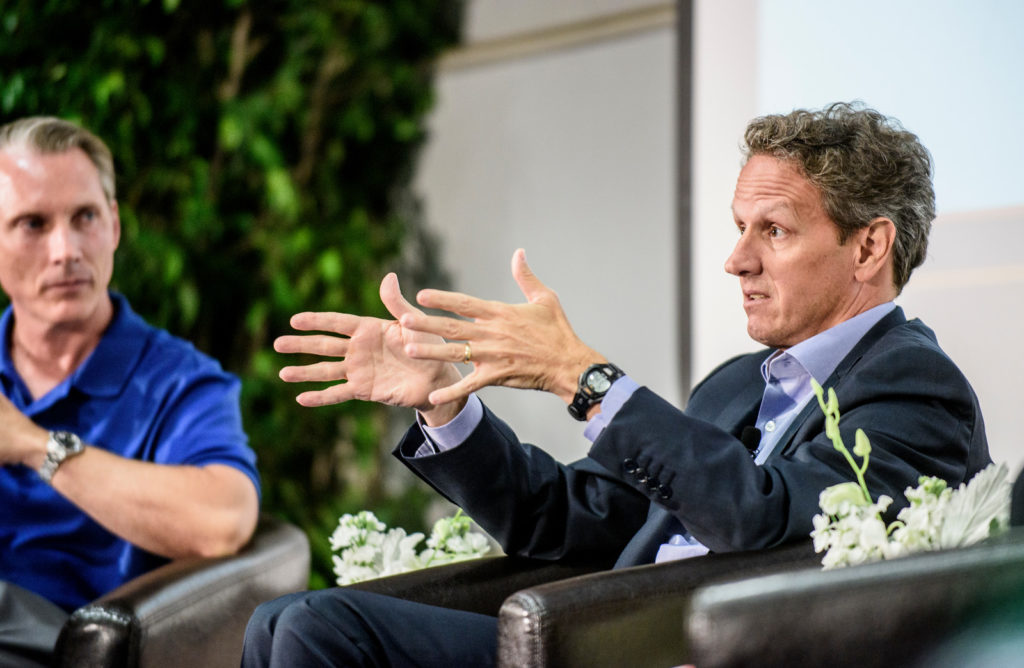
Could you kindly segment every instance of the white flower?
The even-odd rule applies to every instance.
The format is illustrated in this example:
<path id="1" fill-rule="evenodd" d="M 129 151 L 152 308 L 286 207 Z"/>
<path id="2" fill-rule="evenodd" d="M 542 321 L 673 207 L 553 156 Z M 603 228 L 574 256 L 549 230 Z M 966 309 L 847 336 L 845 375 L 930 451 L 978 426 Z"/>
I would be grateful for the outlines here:
<path id="1" fill-rule="evenodd" d="M 390 530 L 381 547 L 382 562 L 381 575 L 390 575 L 420 568 L 415 546 L 423 540 L 424 535 L 418 532 L 407 536 L 404 529 L 397 528 Z"/>
<path id="2" fill-rule="evenodd" d="M 826 552 L 822 562 L 826 569 L 870 561 L 895 558 L 920 551 L 966 546 L 1001 532 L 1008 527 L 1011 486 L 1005 465 L 992 464 L 976 474 L 970 482 L 953 491 L 940 478 L 921 476 L 916 487 L 906 489 L 904 493 L 909 503 L 897 516 L 897 520 L 887 527 L 881 518 L 892 502 L 891 498 L 882 495 L 876 503 L 871 503 L 865 476 L 871 451 L 870 441 L 863 429 L 856 430 L 856 443 L 852 455 L 844 444 L 839 428 L 838 400 L 833 390 L 829 388 L 827 401 L 822 387 L 812 378 L 811 384 L 825 418 L 827 436 L 850 465 L 857 480 L 828 487 L 819 494 L 819 505 L 824 514 L 813 516 L 812 536 L 816 552 Z M 861 458 L 859 465 L 853 455 Z"/>
<path id="3" fill-rule="evenodd" d="M 823 514 L 814 515 L 812 535 L 815 551 L 826 553 L 822 560 L 823 568 L 828 569 L 885 559 L 897 558 L 917 552 L 970 545 L 1005 530 L 1008 525 L 1011 483 L 1007 479 L 1006 466 L 993 464 L 977 474 L 971 481 L 955 490 L 949 489 L 944 481 L 933 477 L 921 477 L 917 487 L 906 489 L 905 494 L 910 504 L 899 512 L 897 520 L 887 527 L 881 518 L 892 502 L 891 498 L 883 495 L 874 504 L 860 505 L 850 502 L 847 495 L 853 488 L 840 489 L 820 496 Z"/>
<path id="4" fill-rule="evenodd" d="M 870 505 L 870 501 L 866 498 L 858 483 L 848 482 L 826 487 L 819 495 L 819 505 L 825 514 L 834 516 L 848 514 L 851 507 Z"/>
<path id="5" fill-rule="evenodd" d="M 986 538 L 993 532 L 998 533 L 1005 529 L 1009 522 L 1010 495 L 1012 484 L 1007 479 L 1008 470 L 1004 464 L 991 465 L 979 473 L 967 484 L 963 484 L 952 494 L 945 509 L 944 518 L 937 541 L 940 548 L 946 548 L 970 545 Z"/>
<path id="6" fill-rule="evenodd" d="M 377 577 L 396 574 L 433 565 L 482 556 L 489 550 L 488 539 L 482 534 L 471 531 L 471 522 L 460 510 L 455 516 L 439 520 L 434 526 L 427 548 L 420 554 L 416 554 L 416 546 L 425 538 L 421 532 L 407 535 L 405 530 L 400 528 L 390 529 L 371 512 L 363 511 L 355 515 L 345 514 L 339 520 L 339 525 L 330 537 L 330 545 L 333 552 L 332 559 L 338 585 L 345 585 Z"/>

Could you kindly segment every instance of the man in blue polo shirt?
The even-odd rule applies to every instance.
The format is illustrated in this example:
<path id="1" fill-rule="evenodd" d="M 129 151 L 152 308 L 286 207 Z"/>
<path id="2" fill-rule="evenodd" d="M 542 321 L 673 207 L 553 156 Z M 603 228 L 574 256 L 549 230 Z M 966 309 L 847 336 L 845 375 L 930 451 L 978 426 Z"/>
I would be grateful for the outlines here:
<path id="1" fill-rule="evenodd" d="M 0 665 L 44 664 L 66 613 L 171 558 L 232 554 L 250 538 L 257 520 L 259 485 L 254 457 L 241 426 L 238 380 L 189 344 L 145 323 L 121 296 L 108 291 L 120 229 L 111 155 L 101 140 L 76 125 L 56 119 L 33 117 L 0 127 L 0 285 L 12 302 L 0 320 L 0 561 Z"/>

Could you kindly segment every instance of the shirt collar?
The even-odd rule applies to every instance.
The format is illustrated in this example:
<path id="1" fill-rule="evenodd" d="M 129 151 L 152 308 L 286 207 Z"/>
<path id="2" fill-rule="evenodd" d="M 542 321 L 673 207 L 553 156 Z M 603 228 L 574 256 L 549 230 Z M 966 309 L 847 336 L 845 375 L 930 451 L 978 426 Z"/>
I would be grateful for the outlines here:
<path id="1" fill-rule="evenodd" d="M 116 396 L 122 391 L 147 344 L 149 328 L 141 318 L 132 311 L 127 301 L 122 295 L 110 292 L 114 314 L 98 345 L 86 359 L 68 378 L 47 395 L 57 393 L 63 396 L 70 386 L 92 396 Z M 10 342 L 14 319 L 10 305 L 0 318 L 0 375 L 5 383 L 23 383 L 11 359 Z"/>
<path id="2" fill-rule="evenodd" d="M 777 350 L 761 364 L 761 374 L 767 382 L 773 361 L 786 356 L 794 358 L 811 377 L 821 382 L 825 381 L 856 344 L 870 329 L 895 308 L 895 303 L 890 301 L 865 311 L 797 344 L 785 351 Z"/>

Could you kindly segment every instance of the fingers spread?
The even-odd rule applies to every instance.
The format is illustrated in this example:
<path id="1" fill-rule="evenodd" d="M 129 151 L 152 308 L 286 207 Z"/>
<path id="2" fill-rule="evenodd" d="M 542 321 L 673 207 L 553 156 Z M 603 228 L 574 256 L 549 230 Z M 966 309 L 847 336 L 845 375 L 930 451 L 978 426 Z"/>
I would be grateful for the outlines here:
<path id="1" fill-rule="evenodd" d="M 296 397 L 296 400 L 300 405 L 308 407 L 318 407 L 342 403 L 353 399 L 354 397 L 347 384 L 339 384 L 323 390 L 303 392 Z"/>
<path id="2" fill-rule="evenodd" d="M 346 379 L 346 362 L 319 362 L 318 363 L 302 366 L 290 366 L 282 368 L 279 373 L 279 377 L 286 382 L 332 382 Z"/>
<path id="3" fill-rule="evenodd" d="M 274 350 L 281 353 L 302 353 L 318 355 L 328 357 L 344 357 L 347 353 L 350 339 L 324 335 L 284 335 L 274 340 Z"/>
<path id="4" fill-rule="evenodd" d="M 423 289 L 417 295 L 417 302 L 424 307 L 443 310 L 469 318 L 478 318 L 490 316 L 493 310 L 491 302 L 475 297 L 461 293 L 430 289 Z"/>
<path id="5" fill-rule="evenodd" d="M 476 330 L 472 322 L 444 316 L 429 316 L 421 312 L 405 314 L 400 320 L 402 327 L 414 331 L 437 335 L 450 340 L 464 340 L 472 337 Z"/>
<path id="6" fill-rule="evenodd" d="M 419 313 L 420 311 L 407 301 L 401 293 L 397 275 L 393 273 L 389 273 L 382 281 L 380 288 L 380 295 L 382 302 L 392 316 L 399 320 L 405 313 Z"/>
<path id="7" fill-rule="evenodd" d="M 326 331 L 348 336 L 355 330 L 363 318 L 350 314 L 331 312 L 304 312 L 293 315 L 290 322 L 293 328 L 304 331 Z"/>
<path id="8" fill-rule="evenodd" d="M 527 263 L 524 249 L 517 249 L 512 256 L 512 273 L 514 278 L 520 289 L 528 301 L 532 302 L 551 291 L 536 277 Z"/>
<path id="9" fill-rule="evenodd" d="M 435 406 L 460 400 L 466 397 L 477 389 L 474 374 L 470 374 L 457 383 L 447 387 L 433 391 L 428 396 L 429 402 Z"/>
<path id="10" fill-rule="evenodd" d="M 444 343 L 434 344 L 417 342 L 406 344 L 405 352 L 410 358 L 461 363 L 466 362 L 466 343 Z M 475 355 L 478 351 L 473 350 L 471 354 Z"/>

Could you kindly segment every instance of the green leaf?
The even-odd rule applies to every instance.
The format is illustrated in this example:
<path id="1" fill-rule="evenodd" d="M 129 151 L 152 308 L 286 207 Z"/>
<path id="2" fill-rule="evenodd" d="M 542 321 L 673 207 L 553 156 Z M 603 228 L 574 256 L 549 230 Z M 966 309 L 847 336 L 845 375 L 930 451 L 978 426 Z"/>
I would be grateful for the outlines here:
<path id="1" fill-rule="evenodd" d="M 115 160 L 123 232 L 115 267 L 115 286 L 144 318 L 188 339 L 242 379 L 242 415 L 263 476 L 263 508 L 309 530 L 315 570 L 310 583 L 331 583 L 330 551 L 325 539 L 341 512 L 373 508 L 379 517 L 400 518 L 403 526 L 426 528 L 423 511 L 432 493 L 408 476 L 384 483 L 386 413 L 382 408 L 354 402 L 319 410 L 302 408 L 293 397 L 306 388 L 279 381 L 280 366 L 311 360 L 290 360 L 272 350 L 273 338 L 291 331 L 289 320 L 294 312 L 330 310 L 386 316 L 376 291 L 383 273 L 397 267 L 407 288 L 447 287 L 434 244 L 406 254 L 405 243 L 429 232 L 410 183 L 434 96 L 429 71 L 439 52 L 457 43 L 461 3 L 450 0 L 288 2 L 145 0 L 58 0 L 0 4 L 0 110 L 5 118 L 54 113 L 80 122 L 108 142 Z"/>

